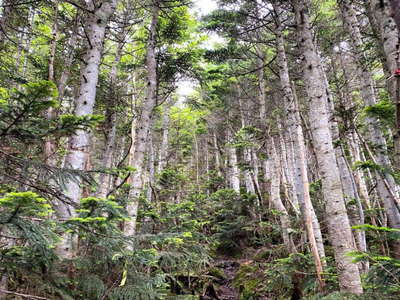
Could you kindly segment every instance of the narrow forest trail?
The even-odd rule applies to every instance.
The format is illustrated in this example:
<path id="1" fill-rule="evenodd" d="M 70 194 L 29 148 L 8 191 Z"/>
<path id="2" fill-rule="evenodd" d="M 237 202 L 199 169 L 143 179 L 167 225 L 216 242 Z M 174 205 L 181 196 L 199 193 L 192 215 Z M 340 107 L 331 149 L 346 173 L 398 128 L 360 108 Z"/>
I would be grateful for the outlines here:
<path id="1" fill-rule="evenodd" d="M 213 267 L 223 272 L 225 278 L 219 282 L 219 286 L 215 289 L 213 294 L 209 294 L 200 298 L 202 300 L 209 300 L 213 299 L 222 300 L 239 300 L 241 287 L 237 287 L 234 282 L 236 277 L 237 277 L 241 267 L 249 263 L 249 259 L 243 257 L 237 258 L 230 257 L 225 256 L 221 256 L 216 258 Z M 272 298 L 259 296 L 258 297 L 259 300 L 267 300 Z"/>
<path id="2" fill-rule="evenodd" d="M 240 294 L 238 289 L 234 287 L 234 280 L 240 267 L 240 262 L 230 257 L 217 257 L 209 270 L 213 270 L 209 273 L 215 273 L 212 275 L 219 278 L 215 283 L 210 285 L 207 289 L 206 294 L 200 297 L 201 300 L 234 300 L 239 299 Z"/>
<path id="3" fill-rule="evenodd" d="M 225 279 L 223 284 L 219 287 L 217 291 L 217 295 L 219 300 L 234 300 L 239 299 L 239 291 L 233 286 L 233 282 L 240 265 L 238 261 L 231 259 L 221 258 L 216 261 L 215 266 L 223 271 L 225 275 Z"/>

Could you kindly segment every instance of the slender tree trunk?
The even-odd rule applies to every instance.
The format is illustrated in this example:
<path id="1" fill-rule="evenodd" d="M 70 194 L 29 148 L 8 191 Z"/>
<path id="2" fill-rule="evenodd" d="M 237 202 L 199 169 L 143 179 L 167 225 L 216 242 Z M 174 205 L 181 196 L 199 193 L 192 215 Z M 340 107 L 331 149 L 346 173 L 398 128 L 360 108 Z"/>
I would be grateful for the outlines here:
<path id="1" fill-rule="evenodd" d="M 146 58 L 147 76 L 147 84 L 145 100 L 142 106 L 140 117 L 137 124 L 136 137 L 135 135 L 133 156 L 131 159 L 131 165 L 135 170 L 129 178 L 130 187 L 129 196 L 130 203 L 127 206 L 128 213 L 131 219 L 125 223 L 124 230 L 125 235 L 132 236 L 136 234 L 136 224 L 139 201 L 139 197 L 143 188 L 143 182 L 142 178 L 144 170 L 144 162 L 147 140 L 154 108 L 157 102 L 157 71 L 156 48 L 156 33 L 158 25 L 158 19 L 160 8 L 160 1 L 158 0 L 153 1 L 152 18 L 149 31 L 149 35 Z"/>
<path id="2" fill-rule="evenodd" d="M 394 156 L 395 170 L 400 171 L 400 77 L 397 73 L 400 67 L 400 55 L 399 48 L 400 50 L 399 28 L 400 22 L 399 18 L 400 14 L 400 8 L 399 1 L 387 0 L 372 0 L 371 2 L 377 20 L 379 25 L 381 39 L 383 46 L 383 51 L 385 55 L 386 66 L 390 73 L 387 82 L 389 93 L 396 108 L 396 126 L 393 137 L 395 151 Z"/>
<path id="3" fill-rule="evenodd" d="M 251 151 L 250 147 L 245 146 L 244 148 L 243 146 L 243 160 L 245 164 L 243 171 L 245 184 L 246 188 L 246 192 L 251 194 L 255 194 L 255 189 L 253 183 L 252 176 L 250 168 L 251 160 Z M 244 107 L 243 103 L 241 99 L 240 87 L 236 85 L 236 89 L 238 93 L 238 102 L 240 115 L 241 125 L 242 128 L 245 128 L 247 124 L 246 111 L 247 107 Z"/>
<path id="4" fill-rule="evenodd" d="M 304 137 L 295 90 L 291 88 L 287 59 L 279 16 L 279 8 L 275 6 L 278 16 L 278 26 L 276 32 L 277 36 L 276 40 L 277 44 L 277 56 L 279 68 L 279 74 L 280 82 L 285 103 L 285 110 L 287 114 L 288 130 L 288 134 L 293 153 L 294 169 L 293 167 L 294 186 L 297 196 L 305 225 L 310 246 L 316 268 L 320 289 L 324 288 L 324 283 L 322 275 L 325 262 L 325 253 L 322 236 L 319 223 L 317 218 L 311 201 L 309 189 L 309 183 L 307 171 L 306 152 Z"/>
<path id="5" fill-rule="evenodd" d="M 347 157 L 346 157 L 344 148 L 346 139 L 345 138 L 341 139 L 337 117 L 335 113 L 335 104 L 332 98 L 328 103 L 328 110 L 330 114 L 331 133 L 335 147 L 336 158 L 339 169 L 346 205 L 350 220 L 351 225 L 361 225 L 365 223 L 364 211 L 362 205 L 362 203 L 358 191 L 354 175 Z M 360 251 L 367 252 L 367 247 L 365 231 L 355 229 L 353 233 L 357 247 Z M 348 99 L 348 95 L 344 95 L 344 94 L 339 87 L 339 101 L 346 106 Z M 367 263 L 364 263 L 359 264 L 361 270 L 364 274 L 367 270 Z M 321 77 L 325 78 L 325 85 L 328 90 L 329 84 L 324 71 L 321 76 Z M 335 75 L 337 72 L 336 65 L 332 63 L 332 68 Z"/>
<path id="6" fill-rule="evenodd" d="M 218 176 L 222 176 L 222 175 L 221 168 L 222 170 L 221 161 L 220 153 L 219 149 L 217 136 L 215 131 L 213 131 L 213 143 L 214 147 L 215 163 L 215 167 Z"/>
<path id="7" fill-rule="evenodd" d="M 259 108 L 260 116 L 260 123 L 261 127 L 265 127 L 266 116 L 265 91 L 265 83 L 264 72 L 265 56 L 263 52 L 262 48 L 260 45 L 256 45 L 256 50 L 258 58 L 257 60 L 258 76 L 258 99 L 260 110 Z"/>
<path id="8" fill-rule="evenodd" d="M 105 149 L 103 154 L 102 163 L 101 167 L 107 169 L 112 168 L 112 161 L 116 140 L 117 127 L 118 123 L 117 118 L 117 114 L 115 110 L 118 89 L 117 78 L 117 67 L 119 62 L 121 58 L 123 47 L 123 43 L 121 40 L 118 44 L 116 53 L 115 57 L 109 76 L 110 80 L 110 84 L 108 96 L 108 104 L 106 113 L 108 121 L 106 125 L 106 138 Z M 110 175 L 106 173 L 101 173 L 98 181 L 99 189 L 97 195 L 100 198 L 106 198 L 109 189 L 110 183 Z M 124 32 L 120 35 L 123 36 Z"/>
<path id="9" fill-rule="evenodd" d="M 238 193 L 240 192 L 240 172 L 238 166 L 238 162 L 236 150 L 230 143 L 234 142 L 233 141 L 233 137 L 231 133 L 229 128 L 227 128 L 227 146 L 226 144 L 228 154 L 229 172 L 229 181 L 230 187 Z"/>
<path id="10" fill-rule="evenodd" d="M 148 202 L 151 203 L 153 198 L 153 188 L 155 180 L 155 157 L 154 152 L 153 137 L 151 133 L 149 133 L 148 144 L 148 178 L 147 180 L 148 184 L 146 197 Z"/>
<path id="11" fill-rule="evenodd" d="M 375 94 L 373 77 L 366 64 L 366 59 L 362 45 L 362 37 L 359 28 L 359 24 L 352 4 L 349 0 L 339 1 L 345 25 L 348 32 L 351 38 L 351 43 L 355 56 L 358 73 L 358 80 L 361 85 L 361 95 L 366 105 L 370 106 L 377 104 L 376 94 Z M 384 207 L 388 216 L 390 226 L 396 228 L 400 228 L 400 213 L 398 207 L 399 201 L 397 193 L 397 187 L 394 179 L 388 171 L 383 174 L 377 172 L 377 176 L 378 191 L 383 200 Z M 369 131 L 368 137 L 375 149 L 376 162 L 381 166 L 385 168 L 391 169 L 391 164 L 388 155 L 386 142 L 377 119 L 368 116 L 366 119 L 368 125 Z M 400 245 L 394 245 L 395 256 L 400 257 Z"/>
<path id="12" fill-rule="evenodd" d="M 58 81 L 57 80 L 58 97 L 60 102 L 62 101 L 65 94 L 66 87 L 69 79 L 71 71 L 71 67 L 74 61 L 75 50 L 77 47 L 79 34 L 78 33 L 78 27 L 80 19 L 81 19 L 78 13 L 77 13 L 75 18 L 74 27 L 72 32 L 68 40 L 67 47 L 67 54 L 64 62 L 62 71 Z"/>
<path id="13" fill-rule="evenodd" d="M 335 152 L 337 164 L 338 164 L 341 182 L 350 222 L 352 226 L 364 224 L 364 217 L 363 211 L 358 209 L 357 204 L 360 203 L 360 199 L 351 170 L 343 149 L 343 142 L 340 138 L 339 128 L 336 120 L 333 99 L 328 102 L 328 109 L 330 116 L 330 125 L 333 143 L 335 148 Z M 353 230 L 353 235 L 355 239 L 357 247 L 360 251 L 366 251 L 366 243 L 364 231 L 357 230 Z M 354 200 L 356 203 L 352 204 Z"/>
<path id="14" fill-rule="evenodd" d="M 282 177 L 284 188 L 286 191 L 287 197 L 295 213 L 298 215 L 299 213 L 298 209 L 299 205 L 296 191 L 295 190 L 294 179 L 292 175 L 294 174 L 294 170 L 292 169 L 289 161 L 290 157 L 290 148 L 282 135 L 286 133 L 284 133 L 281 125 L 278 122 L 279 134 L 279 140 L 281 152 L 280 155 L 281 159 L 282 171 Z"/>
<path id="15" fill-rule="evenodd" d="M 56 51 L 58 31 L 58 0 L 56 0 L 54 4 L 54 17 L 52 31 L 52 38 L 50 44 L 50 49 L 48 63 L 48 80 L 54 82 L 54 67 Z M 56 150 L 56 144 L 53 138 L 47 137 L 45 141 L 44 148 L 44 156 L 46 164 L 50 166 L 56 166 L 57 161 L 55 156 Z M 46 117 L 49 121 L 55 119 L 56 115 L 56 108 L 50 106 L 46 113 Z"/>
<path id="16" fill-rule="evenodd" d="M 85 58 L 85 64 L 81 70 L 79 95 L 75 102 L 75 116 L 83 116 L 92 114 L 95 102 L 96 90 L 96 86 L 98 81 L 99 69 L 106 26 L 116 6 L 116 0 L 110 1 L 102 1 L 102 5 L 92 11 L 94 12 L 88 17 L 87 30 L 89 46 Z M 90 141 L 90 132 L 87 130 L 77 130 L 74 135 L 70 137 L 65 163 L 66 167 L 76 170 L 84 170 L 88 159 L 88 149 Z M 65 186 L 65 193 L 71 200 L 73 204 L 78 205 L 81 195 L 81 189 L 80 187 L 81 179 L 78 177 L 73 180 L 68 180 Z M 61 243 L 57 249 L 58 254 L 64 258 L 68 258 L 74 255 L 75 247 L 73 238 L 70 234 L 68 237 L 64 236 Z M 72 217 L 76 216 L 75 207 L 61 203 L 56 209 L 59 216 L 62 220 L 67 220 Z"/>
<path id="17" fill-rule="evenodd" d="M 271 183 L 271 202 L 273 206 L 279 213 L 279 217 L 282 229 L 282 236 L 286 247 L 289 253 L 297 252 L 291 236 L 291 232 L 293 231 L 291 227 L 289 215 L 286 208 L 283 203 L 280 196 L 281 174 L 280 175 L 281 168 L 279 156 L 277 155 L 277 151 L 274 140 L 275 139 L 271 138 L 269 144 L 269 154 L 273 163 L 271 171 L 272 172 Z"/>
<path id="18" fill-rule="evenodd" d="M 112 166 L 114 151 L 116 142 L 117 130 L 118 121 L 116 112 L 111 112 L 109 118 L 109 122 L 106 124 L 110 127 L 107 131 L 106 141 L 105 148 L 103 155 L 101 167 L 105 169 L 110 169 Z M 101 173 L 99 179 L 98 183 L 99 189 L 98 187 L 97 197 L 102 198 L 106 198 L 108 194 L 110 186 L 110 175 L 107 173 Z"/>
<path id="19" fill-rule="evenodd" d="M 386 68 L 390 73 L 388 78 L 387 78 L 389 90 L 392 99 L 395 99 L 396 95 L 396 90 L 397 82 L 396 78 L 393 78 L 394 71 L 398 68 L 399 52 L 399 34 L 398 29 L 395 22 L 391 16 L 391 10 L 389 0 L 370 0 L 369 6 L 372 12 L 373 17 L 377 24 L 375 26 L 371 25 L 373 27 L 377 27 L 377 32 L 381 41 L 383 50 L 383 56 L 386 66 Z M 373 23 L 374 21 L 370 22 Z"/>
<path id="20" fill-rule="evenodd" d="M 169 98 L 166 102 L 162 117 L 162 140 L 159 152 L 158 173 L 161 173 L 164 168 L 166 167 L 167 163 L 168 146 L 169 138 L 169 133 L 170 113 L 170 109 L 173 104 L 173 102 L 172 98 Z"/>
<path id="21" fill-rule="evenodd" d="M 256 152 L 253 148 L 251 151 L 251 158 L 252 158 L 251 162 L 251 166 L 253 171 L 252 175 L 253 183 L 255 190 L 256 195 L 257 193 L 257 201 L 256 203 L 257 207 L 261 207 L 263 200 L 263 198 L 261 192 L 259 181 L 259 160 Z M 262 217 L 260 216 L 259 216 L 260 218 Z"/>
<path id="22" fill-rule="evenodd" d="M 365 177 L 362 171 L 360 170 L 356 170 L 355 173 L 355 179 L 358 186 L 360 195 L 364 201 L 365 205 L 367 209 L 372 209 L 370 197 L 368 191 L 367 185 L 364 178 Z M 350 136 L 349 140 L 351 157 L 353 158 L 353 164 L 356 162 L 361 162 L 362 160 L 360 152 L 360 146 L 357 138 L 355 133 L 353 131 Z"/>
<path id="23" fill-rule="evenodd" d="M 196 185 L 199 190 L 200 188 L 200 166 L 199 143 L 198 138 L 196 134 L 194 134 L 194 138 L 195 156 L 195 161 L 196 179 Z"/>
<path id="24" fill-rule="evenodd" d="M 328 97 L 324 81 L 321 77 L 322 68 L 319 55 L 313 41 L 313 37 L 308 12 L 308 1 L 302 0 L 301 1 L 293 0 L 292 2 L 295 8 L 297 28 L 298 28 L 299 42 L 303 56 L 303 77 L 307 94 L 310 100 L 309 111 L 309 116 L 318 163 L 321 176 L 323 193 L 326 204 L 326 215 L 331 243 L 332 243 L 339 275 L 339 282 L 341 290 L 352 293 L 359 294 L 363 292 L 358 268 L 347 254 L 355 250 L 350 225 L 345 206 L 339 171 L 336 161 L 329 125 L 327 106 Z"/>
<path id="25" fill-rule="evenodd" d="M 31 52 L 32 35 L 30 34 L 26 34 L 25 37 L 25 45 L 23 46 L 26 52 L 24 58 L 23 56 L 24 61 L 23 65 L 22 76 L 25 77 L 27 72 L 28 66 L 28 58 Z M 31 29 L 33 29 L 34 24 L 34 20 L 36 11 L 34 9 L 30 8 L 29 9 L 28 17 L 29 27 Z"/>

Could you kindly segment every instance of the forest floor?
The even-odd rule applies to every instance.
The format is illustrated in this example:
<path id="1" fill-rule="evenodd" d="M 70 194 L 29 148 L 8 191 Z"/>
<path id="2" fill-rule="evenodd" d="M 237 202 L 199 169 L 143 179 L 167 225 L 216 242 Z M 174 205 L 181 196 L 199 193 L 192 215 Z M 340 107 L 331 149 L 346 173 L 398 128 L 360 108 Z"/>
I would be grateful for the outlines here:
<path id="1" fill-rule="evenodd" d="M 233 281 L 240 266 L 239 262 L 235 260 L 223 258 L 219 258 L 216 262 L 215 267 L 222 270 L 225 276 L 225 279 L 223 283 L 217 290 L 217 299 L 222 300 L 234 300 L 239 299 L 239 292 L 233 285 Z"/>

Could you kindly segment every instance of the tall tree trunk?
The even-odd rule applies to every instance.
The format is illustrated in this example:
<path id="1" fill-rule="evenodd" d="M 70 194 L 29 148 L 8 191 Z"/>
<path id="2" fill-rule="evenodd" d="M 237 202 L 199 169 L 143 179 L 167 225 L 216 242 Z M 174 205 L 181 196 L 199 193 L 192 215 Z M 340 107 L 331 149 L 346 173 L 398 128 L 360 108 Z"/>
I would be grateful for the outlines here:
<path id="1" fill-rule="evenodd" d="M 291 168 L 292 166 L 289 161 L 290 159 L 290 148 L 285 137 L 284 139 L 283 135 L 286 135 L 282 128 L 281 124 L 277 120 L 279 131 L 279 140 L 281 152 L 280 155 L 281 159 L 282 171 L 282 178 L 285 192 L 290 203 L 297 216 L 299 213 L 299 204 L 296 191 L 295 190 L 294 177 L 293 179 L 294 170 Z"/>
<path id="2" fill-rule="evenodd" d="M 56 51 L 58 31 L 58 0 L 56 0 L 54 4 L 54 16 L 52 31 L 52 38 L 50 44 L 50 49 L 48 63 L 48 80 L 54 82 L 54 67 Z M 47 137 L 45 141 L 44 147 L 43 151 L 46 164 L 50 166 L 56 166 L 57 161 L 55 156 L 56 148 L 56 144 L 53 138 Z M 52 107 L 47 109 L 46 116 L 47 120 L 53 120 L 56 116 L 56 108 Z"/>
<path id="3" fill-rule="evenodd" d="M 173 101 L 172 97 L 166 101 L 165 106 L 163 110 L 162 121 L 161 120 L 162 128 L 162 139 L 160 148 L 159 153 L 158 169 L 158 173 L 161 173 L 164 168 L 166 167 L 167 163 L 168 146 L 169 138 L 169 132 L 170 114 L 170 110 L 174 102 Z"/>
<path id="4" fill-rule="evenodd" d="M 306 157 L 306 151 L 303 132 L 295 90 L 291 86 L 287 60 L 282 31 L 282 26 L 279 17 L 279 8 L 275 5 L 274 7 L 277 12 L 277 21 L 278 25 L 276 30 L 277 56 L 279 68 L 279 77 L 284 99 L 285 109 L 287 116 L 288 128 L 288 132 L 289 139 L 292 145 L 294 166 L 293 172 L 294 182 L 294 186 L 297 196 L 305 225 L 310 246 L 316 268 L 320 289 L 322 290 L 325 284 L 322 277 L 323 269 L 325 262 L 325 253 L 322 236 L 319 223 L 312 204 L 310 196 Z"/>
<path id="5" fill-rule="evenodd" d="M 236 149 L 231 143 L 233 142 L 233 136 L 229 128 L 227 128 L 227 143 L 226 145 L 228 154 L 229 174 L 228 173 L 230 187 L 238 193 L 240 192 L 240 172 L 238 166 L 238 160 L 237 156 Z"/>
<path id="6" fill-rule="evenodd" d="M 272 174 L 271 181 L 271 188 L 270 192 L 271 196 L 271 202 L 273 206 L 279 213 L 279 217 L 282 229 L 282 236 L 286 247 L 289 253 L 297 252 L 291 236 L 291 232 L 293 231 L 291 227 L 289 215 L 285 206 L 284 205 L 280 196 L 281 176 L 281 168 L 280 161 L 275 144 L 274 139 L 270 137 L 269 148 L 269 154 L 271 158 L 272 162 L 272 166 L 271 170 Z"/>
<path id="7" fill-rule="evenodd" d="M 348 32 L 351 38 L 351 43 L 355 56 L 355 60 L 357 65 L 358 75 L 358 80 L 361 86 L 361 95 L 364 101 L 365 105 L 371 106 L 377 104 L 376 94 L 375 94 L 373 77 L 366 63 L 366 59 L 362 45 L 362 37 L 360 32 L 359 25 L 352 3 L 348 0 L 344 0 L 339 2 L 345 25 Z M 399 201 L 397 193 L 397 187 L 393 177 L 389 172 L 382 173 L 377 171 L 377 177 L 378 191 L 383 200 L 384 207 L 388 216 L 390 226 L 396 228 L 400 228 L 400 212 L 398 207 Z M 369 130 L 368 138 L 373 145 L 375 150 L 376 162 L 384 168 L 391 169 L 391 164 L 388 155 L 386 142 L 380 127 L 379 121 L 376 118 L 368 117 L 366 119 Z M 400 258 L 400 243 L 394 243 L 393 247 L 396 256 Z"/>
<path id="8" fill-rule="evenodd" d="M 265 56 L 263 52 L 262 48 L 260 45 L 256 45 L 256 50 L 258 58 L 257 57 L 258 79 L 258 97 L 260 117 L 260 124 L 262 128 L 265 127 L 266 112 L 265 95 L 266 94 L 265 89 L 264 67 L 265 61 Z"/>
<path id="9" fill-rule="evenodd" d="M 215 158 L 215 167 L 218 176 L 222 176 L 222 175 L 221 168 L 222 170 L 221 162 L 220 151 L 219 149 L 217 135 L 215 129 L 213 132 L 213 142 Z"/>
<path id="10" fill-rule="evenodd" d="M 143 188 L 143 178 L 145 153 L 147 144 L 147 140 L 154 108 L 157 102 L 157 71 L 156 48 L 156 35 L 158 24 L 158 20 L 160 8 L 160 1 L 158 0 L 153 1 L 152 14 L 152 18 L 149 30 L 149 37 L 147 47 L 146 61 L 147 73 L 147 86 L 145 99 L 141 109 L 141 113 L 137 124 L 136 135 L 133 143 L 134 147 L 133 157 L 131 157 L 131 165 L 135 170 L 129 178 L 129 184 L 131 185 L 129 193 L 129 203 L 127 206 L 128 213 L 131 219 L 125 223 L 124 230 L 125 235 L 132 236 L 136 234 L 136 224 L 139 201 L 139 197 Z"/>
<path id="11" fill-rule="evenodd" d="M 75 102 L 75 115 L 79 117 L 92 114 L 95 102 L 96 91 L 96 87 L 98 80 L 99 70 L 106 27 L 110 18 L 114 11 L 116 6 L 116 0 L 104 1 L 97 7 L 92 7 L 93 11 L 88 17 L 87 24 L 87 33 L 89 46 L 85 56 L 85 63 L 81 69 L 79 95 Z M 70 138 L 65 163 L 66 167 L 76 170 L 84 170 L 88 159 L 88 149 L 90 141 L 90 132 L 87 130 L 78 130 Z M 72 180 L 68 180 L 65 186 L 65 193 L 71 200 L 74 205 L 78 205 L 81 195 L 81 190 L 80 186 L 81 180 L 79 177 Z M 73 237 L 71 235 L 63 237 L 61 243 L 56 250 L 61 257 L 66 258 L 73 256 L 76 245 L 73 245 Z M 59 216 L 62 220 L 67 220 L 72 217 L 76 216 L 75 207 L 61 203 L 56 209 Z"/>
<path id="12" fill-rule="evenodd" d="M 298 1 L 292 0 L 295 11 L 300 45 L 303 57 L 303 77 L 310 103 L 309 106 L 309 116 L 318 164 L 321 176 L 323 193 L 326 206 L 326 215 L 329 233 L 335 256 L 336 263 L 338 267 L 339 282 L 341 290 L 352 293 L 358 294 L 362 294 L 362 289 L 359 271 L 356 265 L 352 263 L 352 259 L 346 254 L 355 250 L 350 225 L 345 206 L 343 191 L 341 185 L 339 170 L 336 162 L 335 153 L 330 132 L 327 105 L 328 97 L 324 81 L 321 77 L 322 68 L 319 55 L 313 41 L 313 37 L 308 12 L 308 8 L 309 2 L 305 0 Z"/>
<path id="13" fill-rule="evenodd" d="M 148 173 L 147 184 L 148 182 L 146 197 L 148 202 L 151 203 L 153 198 L 153 189 L 155 178 L 155 157 L 154 152 L 153 137 L 151 133 L 149 133 L 148 142 L 148 161 L 147 159 L 148 165 Z"/>
<path id="14" fill-rule="evenodd" d="M 350 220 L 352 226 L 357 225 L 361 225 L 365 223 L 364 211 L 362 206 L 362 202 L 359 195 L 354 174 L 351 169 L 350 162 L 346 156 L 344 147 L 346 143 L 346 138 L 341 139 L 337 117 L 335 113 L 335 104 L 332 97 L 328 102 L 328 110 L 330 114 L 331 134 L 332 132 L 333 143 L 335 146 L 335 150 L 337 162 L 339 169 L 346 205 Z M 367 251 L 367 247 L 365 231 L 361 230 L 353 230 L 353 234 L 356 242 L 357 248 L 361 251 Z M 343 92 L 341 87 L 338 87 L 338 98 L 341 104 L 347 107 L 349 101 L 347 93 Z M 363 263 L 359 265 L 362 272 L 367 272 L 367 264 Z M 328 89 L 329 84 L 324 71 L 321 76 L 325 79 L 325 85 Z M 332 70 L 335 75 L 337 74 L 336 65 L 332 62 Z"/>
<path id="15" fill-rule="evenodd" d="M 257 207 L 261 207 L 263 200 L 263 198 L 261 192 L 259 181 L 259 160 L 256 152 L 255 149 L 252 149 L 251 152 L 251 167 L 253 171 L 252 174 L 253 183 L 255 190 L 256 195 L 257 193 L 257 201 L 256 203 Z M 260 218 L 262 217 L 260 216 L 259 216 Z"/>
<path id="16" fill-rule="evenodd" d="M 199 190 L 200 188 L 200 160 L 199 147 L 200 147 L 197 135 L 195 132 L 193 139 L 194 137 L 194 142 L 195 154 L 194 152 L 195 158 L 195 163 L 196 185 Z"/>
<path id="17" fill-rule="evenodd" d="M 387 79 L 387 84 L 390 95 L 396 108 L 396 127 L 393 136 L 395 152 L 394 157 L 395 168 L 398 172 L 400 169 L 400 75 L 397 74 L 400 67 L 400 55 L 399 22 L 400 10 L 399 1 L 387 0 L 371 0 L 372 9 L 375 13 L 376 19 L 379 26 L 380 36 L 382 41 L 384 56 L 386 63 L 386 67 L 389 71 L 389 76 Z"/>
<path id="18" fill-rule="evenodd" d="M 110 80 L 109 92 L 107 102 L 108 100 L 107 110 L 106 114 L 108 121 L 106 125 L 106 138 L 105 149 L 103 153 L 102 163 L 101 167 L 107 169 L 112 168 L 112 161 L 116 140 L 116 135 L 118 122 L 117 117 L 117 112 L 115 111 L 118 90 L 117 75 L 117 66 L 120 61 L 124 44 L 123 41 L 119 41 L 116 52 L 115 57 L 109 76 Z M 97 195 L 100 198 L 106 198 L 109 189 L 110 181 L 110 175 L 106 173 L 101 173 L 98 181 L 99 189 Z M 120 37 L 124 36 L 123 31 L 120 35 Z"/>
<path id="19" fill-rule="evenodd" d="M 255 194 L 255 188 L 253 182 L 251 171 L 250 169 L 252 157 L 251 156 L 251 151 L 250 147 L 245 146 L 243 149 L 243 160 L 245 164 L 243 172 L 244 176 L 245 184 L 247 193 L 254 194 Z M 238 86 L 237 85 L 238 97 L 238 101 L 240 114 L 241 126 L 243 128 L 245 128 L 247 124 L 246 115 L 247 106 L 245 108 L 241 99 L 240 87 Z"/>
<path id="20" fill-rule="evenodd" d="M 371 9 L 374 19 L 377 24 L 372 27 L 377 27 L 377 32 L 382 44 L 384 60 L 386 65 L 386 69 L 393 75 L 395 70 L 398 68 L 399 52 L 399 34 L 398 29 L 391 15 L 391 10 L 389 0 L 371 0 L 369 4 L 369 8 Z M 392 98 L 395 99 L 396 93 L 396 80 L 393 78 L 387 78 L 389 87 L 389 92 Z"/>
<path id="21" fill-rule="evenodd" d="M 330 116 L 330 123 L 332 138 L 335 149 L 336 160 L 339 168 L 340 177 L 350 221 L 352 226 L 364 224 L 364 217 L 363 210 L 358 210 L 357 204 L 361 204 L 360 199 L 355 182 L 353 174 L 351 171 L 350 166 L 345 155 L 343 147 L 343 142 L 340 138 L 338 123 L 336 120 L 333 99 L 330 99 L 327 106 Z M 366 243 L 364 231 L 357 230 L 353 230 L 353 234 L 358 248 L 361 251 L 366 251 Z M 354 205 L 352 201 L 356 201 Z"/>
<path id="22" fill-rule="evenodd" d="M 73 63 L 75 54 L 75 50 L 79 43 L 78 36 L 79 38 L 78 29 L 81 18 L 78 12 L 76 14 L 74 23 L 74 27 L 70 36 L 66 47 L 67 53 L 65 60 L 63 64 L 64 67 L 59 78 L 57 82 L 58 94 L 59 101 L 62 101 L 64 96 L 68 80 L 69 80 L 71 71 L 71 67 Z"/>

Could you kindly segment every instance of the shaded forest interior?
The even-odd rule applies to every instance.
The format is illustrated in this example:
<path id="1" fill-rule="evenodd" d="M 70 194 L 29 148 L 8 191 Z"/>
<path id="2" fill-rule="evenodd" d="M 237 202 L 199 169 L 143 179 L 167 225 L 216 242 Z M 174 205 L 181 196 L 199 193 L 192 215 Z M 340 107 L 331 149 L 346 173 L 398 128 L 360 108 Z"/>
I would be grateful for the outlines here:
<path id="1" fill-rule="evenodd" d="M 0 0 L 0 299 L 124 300 L 187 299 L 253 300 L 260 299 L 400 299 L 400 0 L 394 0 L 140 0 Z"/>

